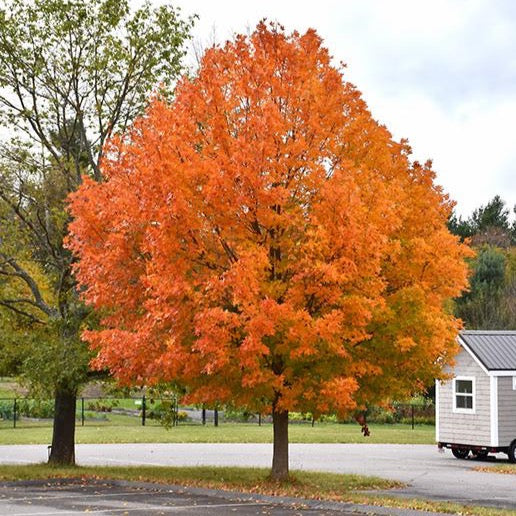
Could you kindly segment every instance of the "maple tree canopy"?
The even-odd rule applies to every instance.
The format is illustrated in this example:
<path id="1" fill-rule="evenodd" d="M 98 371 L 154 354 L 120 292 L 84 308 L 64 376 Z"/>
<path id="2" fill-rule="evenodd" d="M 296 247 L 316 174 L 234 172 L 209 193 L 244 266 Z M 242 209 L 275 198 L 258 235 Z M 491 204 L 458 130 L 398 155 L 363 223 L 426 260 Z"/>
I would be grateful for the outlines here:
<path id="1" fill-rule="evenodd" d="M 79 259 L 74 269 L 87 301 L 104 314 L 101 329 L 84 332 L 84 338 L 99 352 L 94 365 L 109 368 L 122 383 L 150 384 L 174 380 L 187 387 L 186 402 L 229 402 L 255 410 L 329 412 L 346 413 L 366 404 L 408 394 L 433 380 L 453 355 L 459 323 L 445 308 L 449 299 L 458 295 L 468 282 L 464 259 L 471 251 L 447 231 L 446 222 L 453 205 L 435 183 L 430 164 L 411 163 L 406 142 L 397 142 L 372 117 L 356 88 L 343 80 L 342 70 L 335 68 L 315 31 L 287 34 L 280 28 L 260 23 L 253 34 L 207 50 L 196 77 L 182 79 L 171 104 L 154 97 L 146 113 L 128 132 L 111 140 L 101 170 L 107 180 L 99 184 L 85 177 L 82 187 L 71 196 L 71 236 L 68 244 Z"/>

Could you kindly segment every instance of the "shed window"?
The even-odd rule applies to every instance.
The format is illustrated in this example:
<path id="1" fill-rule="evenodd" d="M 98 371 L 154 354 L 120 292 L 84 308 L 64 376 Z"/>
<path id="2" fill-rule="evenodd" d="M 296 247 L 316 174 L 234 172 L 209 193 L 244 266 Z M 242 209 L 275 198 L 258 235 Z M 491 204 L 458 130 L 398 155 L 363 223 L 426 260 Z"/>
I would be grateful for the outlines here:
<path id="1" fill-rule="evenodd" d="M 474 397 L 475 399 L 475 383 L 473 378 L 458 377 L 454 381 L 454 412 L 474 412 L 475 408 Z"/>

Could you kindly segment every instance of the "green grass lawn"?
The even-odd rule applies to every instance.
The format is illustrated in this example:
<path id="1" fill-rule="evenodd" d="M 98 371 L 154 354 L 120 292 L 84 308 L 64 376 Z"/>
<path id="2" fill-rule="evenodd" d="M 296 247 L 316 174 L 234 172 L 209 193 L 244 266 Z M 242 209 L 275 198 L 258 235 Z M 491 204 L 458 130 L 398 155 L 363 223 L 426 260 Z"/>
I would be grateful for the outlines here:
<path id="1" fill-rule="evenodd" d="M 95 423 L 88 421 L 84 428 L 78 423 L 76 434 L 76 443 L 100 443 L 177 442 L 182 443 L 209 442 L 254 442 L 259 443 L 272 442 L 272 424 L 261 425 L 240 423 L 221 423 L 219 427 L 208 425 L 181 424 L 177 427 L 166 429 L 156 424 L 142 426 L 137 424 L 137 418 L 128 418 L 124 416 L 114 416 L 131 420 L 131 424 L 121 425 L 119 419 L 116 425 L 109 421 Z M 290 424 L 289 429 L 289 439 L 291 443 L 384 443 L 407 444 L 431 444 L 435 442 L 433 426 L 427 425 L 416 426 L 413 431 L 409 425 L 370 425 L 371 435 L 363 438 L 358 424 L 316 423 L 314 427 L 308 424 Z M 12 421 L 0 422 L 0 444 L 48 444 L 51 440 L 51 428 L 49 424 L 20 422 L 18 428 L 12 429 Z"/>
<path id="2" fill-rule="evenodd" d="M 172 484 L 232 489 L 244 488 L 251 491 L 254 486 L 259 493 L 261 485 L 265 490 L 268 486 L 276 491 L 280 490 L 284 494 L 295 496 L 306 494 L 313 498 L 318 494 L 330 494 L 340 491 L 345 492 L 363 490 L 389 489 L 404 486 L 400 482 L 373 477 L 349 474 L 297 471 L 292 472 L 290 481 L 281 483 L 270 481 L 268 477 L 271 470 L 264 468 L 212 467 L 114 467 L 92 466 L 57 467 L 43 464 L 27 466 L 0 466 L 0 480 L 20 480 L 58 478 L 105 478 L 123 480 L 151 481 Z"/>
<path id="3" fill-rule="evenodd" d="M 84 399 L 84 407 L 86 415 L 85 427 L 81 426 L 80 418 L 81 402 L 78 402 L 76 442 L 83 443 L 192 442 L 272 442 L 272 424 L 242 423 L 227 423 L 221 420 L 220 426 L 215 428 L 211 422 L 206 425 L 182 423 L 177 427 L 166 429 L 161 426 L 158 421 L 148 418 L 144 428 L 141 424 L 141 419 L 137 415 L 140 405 L 141 399 L 119 399 L 115 401 L 107 399 Z M 392 425 L 370 425 L 371 436 L 366 438 L 361 434 L 359 424 L 316 423 L 314 427 L 306 423 L 292 423 L 289 428 L 290 442 L 297 443 L 369 443 L 434 444 L 434 427 L 430 425 L 417 425 L 413 431 L 409 425 L 396 424 Z M 48 444 L 51 440 L 52 420 L 38 421 L 22 417 L 14 430 L 12 420 L 0 420 L 0 444 Z M 18 386 L 12 379 L 0 378 L 0 393 L 11 398 L 15 397 L 14 388 Z M 99 405 L 113 406 L 113 412 L 93 412 Z M 135 411 L 133 415 L 116 412 L 121 409 L 129 409 Z M 148 410 L 152 409 L 154 404 L 148 399 Z"/>

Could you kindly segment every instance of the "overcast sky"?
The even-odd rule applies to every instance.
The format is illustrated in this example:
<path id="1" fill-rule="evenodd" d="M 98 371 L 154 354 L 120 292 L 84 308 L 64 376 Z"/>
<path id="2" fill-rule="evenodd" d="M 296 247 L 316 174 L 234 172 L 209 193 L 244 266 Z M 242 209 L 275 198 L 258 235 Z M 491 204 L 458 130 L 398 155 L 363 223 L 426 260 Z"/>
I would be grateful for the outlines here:
<path id="1" fill-rule="evenodd" d="M 218 42 L 223 42 L 236 33 L 245 32 L 263 18 L 280 22 L 289 30 L 305 31 L 309 27 L 315 28 L 337 62 L 342 61 L 347 64 L 346 78 L 358 87 L 376 119 L 385 124 L 396 139 L 408 137 L 416 159 L 423 161 L 432 158 L 437 175 L 437 180 L 457 203 L 457 211 L 465 216 L 498 193 L 512 209 L 516 199 L 516 0 L 268 0 L 257 1 L 233 0 L 171 0 L 186 14 L 197 13 L 200 17 L 194 30 L 195 38 L 205 44 L 212 42 L 214 31 Z"/>

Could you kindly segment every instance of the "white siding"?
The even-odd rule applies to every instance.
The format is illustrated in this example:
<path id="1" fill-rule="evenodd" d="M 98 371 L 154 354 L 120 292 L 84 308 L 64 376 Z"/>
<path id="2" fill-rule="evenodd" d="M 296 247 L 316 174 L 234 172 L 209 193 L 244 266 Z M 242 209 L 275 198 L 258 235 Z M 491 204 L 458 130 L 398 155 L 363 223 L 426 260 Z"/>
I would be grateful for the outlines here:
<path id="1" fill-rule="evenodd" d="M 516 439 L 516 390 L 513 390 L 513 381 L 512 377 L 498 377 L 498 406 L 499 422 L 498 426 L 499 432 L 499 446 L 508 446 L 512 441 Z"/>
<path id="2" fill-rule="evenodd" d="M 491 442 L 490 415 L 490 380 L 488 376 L 466 351 L 461 350 L 457 356 L 454 371 L 455 376 L 475 377 L 475 413 L 453 413 L 453 380 L 441 384 L 439 391 L 439 412 L 438 416 L 439 426 L 439 441 L 449 443 L 489 446 Z"/>

